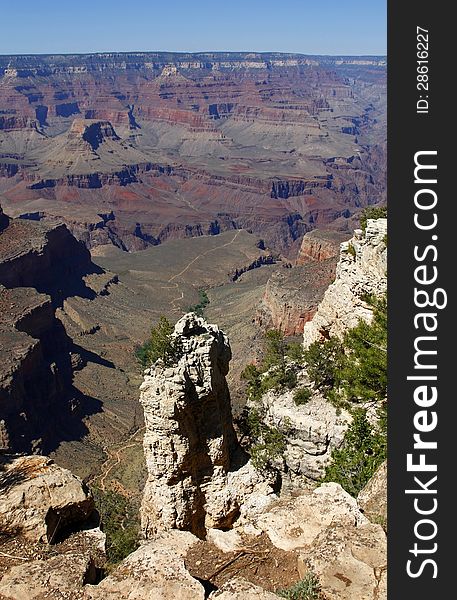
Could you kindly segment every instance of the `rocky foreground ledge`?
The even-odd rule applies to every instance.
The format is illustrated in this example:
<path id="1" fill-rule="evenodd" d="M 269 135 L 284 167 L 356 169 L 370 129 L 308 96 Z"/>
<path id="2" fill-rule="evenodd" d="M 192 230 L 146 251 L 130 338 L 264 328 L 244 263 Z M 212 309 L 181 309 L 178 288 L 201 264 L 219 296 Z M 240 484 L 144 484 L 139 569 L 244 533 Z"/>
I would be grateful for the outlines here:
<path id="1" fill-rule="evenodd" d="M 146 425 L 144 448 L 148 472 L 141 511 L 143 537 L 139 547 L 108 574 L 105 569 L 103 522 L 99 527 L 91 493 L 83 482 L 45 457 L 3 455 L 0 465 L 0 598 L 11 600 L 205 600 L 275 600 L 278 590 L 288 588 L 312 573 L 319 579 L 322 600 L 386 600 L 386 533 L 378 522 L 385 520 L 385 513 L 386 471 L 382 467 L 356 500 L 335 483 L 290 489 L 283 494 L 277 474 L 257 471 L 239 445 L 233 424 L 230 397 L 225 378 L 232 353 L 225 333 L 191 312 L 177 322 L 172 336 L 176 352 L 166 363 L 160 359 L 147 370 L 140 390 Z"/>
<path id="2" fill-rule="evenodd" d="M 277 498 L 267 507 L 251 512 L 230 530 L 207 529 L 205 539 L 199 539 L 190 532 L 172 528 L 164 529 L 146 540 L 108 575 L 104 576 L 104 534 L 93 520 L 93 501 L 90 493 L 80 480 L 45 457 L 20 457 L 2 456 L 0 475 L 0 598 L 10 600 L 43 599 L 58 600 L 196 600 L 208 598 L 223 600 L 272 600 L 278 597 L 273 591 L 286 587 L 306 576 L 311 568 L 319 577 L 324 599 L 332 600 L 379 600 L 386 597 L 386 536 L 380 525 L 371 523 L 361 511 L 358 503 L 337 484 L 331 483 L 285 498 Z M 364 491 L 364 504 L 377 504 L 385 472 L 382 468 L 376 476 L 377 482 Z"/>

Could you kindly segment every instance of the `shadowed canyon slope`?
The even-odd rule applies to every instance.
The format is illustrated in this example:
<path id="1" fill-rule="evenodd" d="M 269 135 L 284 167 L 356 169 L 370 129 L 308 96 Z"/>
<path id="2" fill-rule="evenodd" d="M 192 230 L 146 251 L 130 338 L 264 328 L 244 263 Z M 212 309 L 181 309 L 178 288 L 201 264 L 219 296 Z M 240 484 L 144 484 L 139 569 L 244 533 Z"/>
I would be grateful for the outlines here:
<path id="1" fill-rule="evenodd" d="M 267 243 L 286 254 L 298 250 L 295 240 L 314 227 L 352 230 L 351 217 L 359 207 L 385 200 L 385 87 L 386 63 L 383 57 L 315 57 L 300 55 L 241 53 L 181 54 L 158 53 L 51 56 L 0 56 L 0 195 L 7 214 L 37 219 L 60 217 L 88 247 L 109 243 L 128 250 L 138 250 L 174 238 L 216 233 L 241 227 L 262 235 Z"/>

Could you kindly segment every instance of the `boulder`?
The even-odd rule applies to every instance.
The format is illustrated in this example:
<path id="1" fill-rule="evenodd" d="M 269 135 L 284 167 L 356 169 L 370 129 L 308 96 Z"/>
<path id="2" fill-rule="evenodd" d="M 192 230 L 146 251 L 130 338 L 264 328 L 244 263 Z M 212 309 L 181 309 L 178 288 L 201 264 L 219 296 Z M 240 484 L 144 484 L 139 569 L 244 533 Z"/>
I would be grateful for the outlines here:
<path id="1" fill-rule="evenodd" d="M 148 541 L 122 561 L 116 569 L 96 586 L 86 585 L 84 600 L 95 600 L 205 600 L 205 591 L 202 585 L 188 573 L 184 564 L 184 558 L 187 551 L 197 539 L 190 532 L 176 531 L 156 537 L 153 541 Z"/>
<path id="2" fill-rule="evenodd" d="M 278 596 L 239 577 L 236 577 L 227 582 L 216 591 L 209 595 L 209 599 L 226 600 L 277 600 Z"/>
<path id="3" fill-rule="evenodd" d="M 0 463 L 0 530 L 10 534 L 20 533 L 30 540 L 52 542 L 56 541 L 60 532 L 70 525 L 86 523 L 95 509 L 94 501 L 90 493 L 81 480 L 69 471 L 58 466 L 49 458 L 42 456 L 7 457 L 3 456 Z"/>
<path id="4" fill-rule="evenodd" d="M 386 536 L 381 526 L 369 523 L 365 523 L 359 527 L 348 526 L 340 523 L 334 523 L 316 537 L 311 547 L 302 552 L 299 558 L 299 571 L 302 578 L 309 567 L 318 575 L 324 597 L 328 600 L 386 600 L 387 564 L 387 545 Z"/>
<path id="5" fill-rule="evenodd" d="M 97 572 L 93 560 L 88 554 L 72 553 L 64 553 L 46 560 L 39 560 L 23 563 L 13 567 L 4 575 L 0 583 L 0 598 L 11 600 L 41 600 L 45 598 L 66 598 L 70 599 L 83 598 L 82 591 L 85 584 L 96 582 Z"/>
<path id="6" fill-rule="evenodd" d="M 355 527 L 369 522 L 359 510 L 355 499 L 346 492 L 338 483 L 325 483 L 314 490 L 295 497 L 281 498 L 275 504 L 253 519 L 253 524 L 258 528 L 267 533 L 272 543 L 278 548 L 289 551 L 310 546 L 318 536 L 334 523 L 341 523 L 349 527 Z"/>

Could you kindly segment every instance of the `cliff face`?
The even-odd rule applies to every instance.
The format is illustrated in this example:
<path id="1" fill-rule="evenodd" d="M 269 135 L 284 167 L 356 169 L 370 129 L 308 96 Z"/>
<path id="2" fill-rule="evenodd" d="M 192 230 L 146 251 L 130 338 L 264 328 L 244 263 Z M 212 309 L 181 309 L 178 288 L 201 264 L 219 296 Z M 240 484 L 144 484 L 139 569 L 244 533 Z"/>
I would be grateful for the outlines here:
<path id="1" fill-rule="evenodd" d="M 347 234 L 335 231 L 326 231 L 317 229 L 305 234 L 296 259 L 295 265 L 298 266 L 306 264 L 311 261 L 324 261 L 328 259 L 335 259 L 335 267 L 339 254 L 340 244 L 349 237 Z"/>
<path id="2" fill-rule="evenodd" d="M 73 237 L 65 225 L 59 224 L 47 225 L 20 219 L 13 219 L 0 235 L 0 283 L 8 288 L 21 287 L 32 287 L 40 292 L 50 294 L 55 304 L 61 303 L 66 296 L 77 294 L 91 296 L 91 291 L 87 289 L 82 280 L 83 275 L 102 271 L 91 262 L 90 254 L 86 248 Z"/>
<path id="3" fill-rule="evenodd" d="M 325 294 L 312 321 L 306 324 L 304 330 L 304 344 L 306 348 L 316 340 L 336 336 L 341 337 L 347 329 L 355 327 L 360 319 L 370 320 L 372 313 L 371 309 L 364 299 L 367 295 L 374 295 L 378 296 L 386 293 L 387 287 L 387 248 L 385 244 L 385 237 L 387 233 L 387 219 L 368 220 L 365 234 L 360 230 L 356 230 L 352 239 L 341 244 L 340 256 L 336 271 L 335 281 L 330 285 Z"/>
<path id="4" fill-rule="evenodd" d="M 0 334 L 1 346 L 5 349 L 0 370 L 0 447 L 20 451 L 40 451 L 47 442 L 56 436 L 54 429 L 65 412 L 69 411 L 68 396 L 72 382 L 71 358 L 70 353 L 72 345 L 61 322 L 57 319 L 49 296 L 41 294 L 30 288 L 17 288 L 10 290 L 0 287 Z"/>
<path id="5" fill-rule="evenodd" d="M 269 279 L 261 302 L 255 316 L 255 323 L 266 329 L 273 328 L 283 332 L 286 336 L 301 335 L 305 324 L 312 319 L 323 296 L 325 291 L 334 278 L 340 243 L 349 235 L 335 231 L 325 231 L 316 229 L 305 234 L 295 263 L 275 272 Z"/>
<path id="6" fill-rule="evenodd" d="M 336 261 L 331 258 L 320 262 L 314 261 L 298 267 L 284 268 L 275 272 L 269 279 L 261 302 L 255 316 L 255 322 L 264 329 L 269 329 L 273 328 L 283 332 L 286 336 L 301 335 L 305 324 L 312 319 L 327 287 L 334 278 Z"/>
<path id="7" fill-rule="evenodd" d="M 264 494 L 272 491 L 263 479 L 254 472 L 240 448 L 233 427 L 230 397 L 225 378 L 231 356 L 230 346 L 226 337 L 215 325 L 210 325 L 192 313 L 188 313 L 176 324 L 173 338 L 179 342 L 180 351 L 170 367 L 159 361 L 146 371 L 140 399 L 145 417 L 144 449 L 148 474 L 141 509 L 143 534 L 148 538 L 160 530 L 185 529 L 203 538 L 207 528 L 228 528 L 239 514 L 246 497 L 255 491 L 259 483 Z"/>
<path id="8" fill-rule="evenodd" d="M 5 349 L 0 367 L 0 446 L 16 452 L 45 451 L 55 447 L 56 443 L 68 434 L 67 426 L 71 430 L 72 413 L 78 414 L 78 393 L 73 387 L 72 359 L 77 362 L 77 352 L 61 321 L 56 316 L 56 307 L 61 306 L 66 298 L 76 295 L 91 299 L 96 295 L 95 291 L 85 285 L 84 276 L 104 271 L 91 263 L 89 251 L 70 234 L 64 225 L 45 226 L 41 224 L 17 219 L 7 219 L 2 213 L 4 227 L 0 232 L 0 344 Z"/>
<path id="9" fill-rule="evenodd" d="M 4 230 L 8 225 L 9 221 L 9 218 L 5 215 L 1 206 L 0 207 L 0 232 Z"/>

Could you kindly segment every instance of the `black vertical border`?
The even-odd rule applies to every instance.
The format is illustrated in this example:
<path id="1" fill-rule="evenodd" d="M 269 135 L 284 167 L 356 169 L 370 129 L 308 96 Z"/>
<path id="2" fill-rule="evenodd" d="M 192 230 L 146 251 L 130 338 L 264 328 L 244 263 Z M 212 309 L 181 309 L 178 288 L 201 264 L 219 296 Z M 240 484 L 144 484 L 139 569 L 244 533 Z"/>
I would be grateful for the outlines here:
<path id="1" fill-rule="evenodd" d="M 457 165 L 452 147 L 456 133 L 457 103 L 454 98 L 456 63 L 455 44 L 457 40 L 456 23 L 450 13 L 452 5 L 441 1 L 410 1 L 388 0 L 388 11 L 388 294 L 389 298 L 388 393 L 389 404 L 388 513 L 388 600 L 433 600 L 455 597 L 454 550 L 457 540 L 457 495 L 452 489 L 457 481 L 456 472 L 457 423 L 455 407 L 457 386 L 453 374 L 457 374 L 457 327 L 454 315 L 455 303 L 451 288 L 457 277 L 455 262 L 457 258 L 457 194 L 456 189 Z M 438 414 L 438 427 L 428 438 L 438 440 L 438 450 L 426 453 L 438 462 L 437 486 L 438 511 L 431 517 L 437 522 L 438 532 L 435 540 L 418 542 L 425 549 L 437 542 L 437 553 L 419 555 L 437 561 L 438 578 L 431 577 L 433 570 L 429 565 L 418 578 L 410 578 L 406 571 L 407 560 L 414 557 L 409 551 L 415 543 L 414 526 L 421 517 L 414 511 L 413 497 L 404 493 L 410 488 L 414 476 L 406 470 L 406 454 L 413 451 L 414 415 L 419 408 L 414 404 L 413 393 L 416 383 L 408 382 L 405 377 L 413 373 L 414 339 L 418 334 L 414 327 L 414 315 L 421 310 L 414 307 L 414 245 L 422 247 L 434 242 L 438 250 L 438 286 L 447 289 L 448 307 L 436 311 L 439 320 L 437 348 L 438 400 L 434 408 Z M 418 188 L 414 181 L 414 154 L 423 150 L 437 150 L 438 185 L 434 186 L 439 198 L 437 207 L 438 225 L 434 232 L 439 239 L 431 243 L 431 232 L 419 231 L 414 225 L 414 195 Z M 420 93 L 417 89 L 417 51 L 416 26 L 429 30 L 429 114 L 416 114 L 416 103 Z M 415 570 L 421 562 L 415 558 Z"/>

